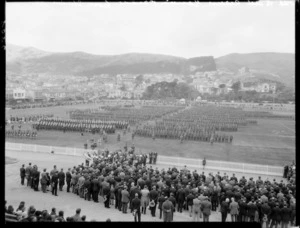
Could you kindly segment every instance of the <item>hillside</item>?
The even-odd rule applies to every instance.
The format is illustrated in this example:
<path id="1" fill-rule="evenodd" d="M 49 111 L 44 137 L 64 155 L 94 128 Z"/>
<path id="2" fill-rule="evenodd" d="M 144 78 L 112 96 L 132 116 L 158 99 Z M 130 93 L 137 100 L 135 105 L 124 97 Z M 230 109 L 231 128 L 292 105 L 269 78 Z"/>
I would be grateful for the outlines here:
<path id="1" fill-rule="evenodd" d="M 262 53 L 240 54 L 235 53 L 220 57 L 215 59 L 217 69 L 225 69 L 237 73 L 240 68 L 245 67 L 249 67 L 251 72 L 258 78 L 267 78 L 267 79 L 279 81 L 291 86 L 294 86 L 295 82 L 294 80 L 295 70 L 295 55 L 288 53 L 268 53 Z"/>
<path id="2" fill-rule="evenodd" d="M 96 55 L 83 52 L 58 53 L 48 52 L 32 47 L 25 47 L 9 44 L 6 47 L 6 71 L 15 74 L 42 73 L 47 74 L 89 76 L 104 74 L 108 74 L 112 75 L 119 74 L 144 74 L 148 73 L 157 74 L 163 73 L 182 74 L 186 76 L 200 72 L 222 70 L 229 72 L 219 75 L 219 79 L 226 81 L 233 80 L 241 80 L 248 76 L 239 74 L 239 70 L 243 67 L 249 67 L 251 74 L 250 76 L 259 80 L 264 79 L 281 82 L 290 87 L 294 87 L 295 83 L 294 79 L 295 75 L 295 55 L 286 53 L 261 53 L 239 54 L 235 53 L 220 57 L 215 59 L 213 56 L 201 56 L 188 59 L 169 55 L 142 53 L 130 53 L 119 55 Z"/>
<path id="3" fill-rule="evenodd" d="M 70 75 L 70 74 L 86 76 L 102 74 L 104 73 L 111 74 L 121 74 L 130 73 L 134 74 L 153 73 L 172 73 L 176 74 L 183 73 L 190 73 L 190 60 L 197 69 L 197 71 L 207 71 L 216 70 L 214 59 L 213 57 L 204 57 L 196 58 L 191 60 L 180 57 L 158 54 L 136 53 L 131 53 L 119 55 L 94 55 L 82 52 L 62 53 L 53 53 L 47 52 L 33 48 L 24 48 L 14 45 L 7 45 L 7 52 L 6 61 L 7 70 L 16 73 L 34 73 L 65 74 Z"/>

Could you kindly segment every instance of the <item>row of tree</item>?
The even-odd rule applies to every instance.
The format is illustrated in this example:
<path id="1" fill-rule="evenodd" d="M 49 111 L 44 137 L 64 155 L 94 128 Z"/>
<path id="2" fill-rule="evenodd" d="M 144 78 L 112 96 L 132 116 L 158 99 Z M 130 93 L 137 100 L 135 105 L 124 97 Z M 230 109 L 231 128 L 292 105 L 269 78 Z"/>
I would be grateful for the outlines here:
<path id="1" fill-rule="evenodd" d="M 182 82 L 178 83 L 175 79 L 173 82 L 164 82 L 166 81 L 156 83 L 151 85 L 147 87 L 145 92 L 143 94 L 143 99 L 159 99 L 174 98 L 179 99 L 183 98 L 192 100 L 197 98 L 200 94 L 194 87 Z"/>

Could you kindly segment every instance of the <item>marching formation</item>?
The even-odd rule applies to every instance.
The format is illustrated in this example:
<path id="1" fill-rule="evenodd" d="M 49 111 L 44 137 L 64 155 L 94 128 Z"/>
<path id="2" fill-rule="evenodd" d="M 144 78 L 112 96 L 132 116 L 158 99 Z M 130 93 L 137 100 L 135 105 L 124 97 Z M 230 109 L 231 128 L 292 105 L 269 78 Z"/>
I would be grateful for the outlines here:
<path id="1" fill-rule="evenodd" d="M 163 116 L 177 111 L 184 108 L 183 107 L 165 106 L 143 106 L 139 108 L 133 108 L 111 107 L 112 108 L 102 107 L 99 111 L 99 109 L 75 110 L 69 113 L 71 119 L 80 119 L 78 120 L 86 119 L 103 120 L 107 121 L 111 120 L 118 121 L 125 121 L 132 125 L 145 121 L 150 120 L 155 118 L 159 118 Z"/>
<path id="2" fill-rule="evenodd" d="M 34 128 L 38 130 L 52 130 L 71 131 L 86 132 L 90 132 L 94 134 L 96 133 L 100 133 L 104 131 L 109 134 L 113 134 L 116 130 L 116 126 L 120 127 L 121 128 L 126 127 L 127 129 L 128 123 L 124 122 L 116 121 L 111 121 L 89 120 L 74 120 L 58 119 L 54 119 L 46 118 L 45 119 L 41 119 L 38 123 L 33 125 L 33 129 Z"/>
<path id="3" fill-rule="evenodd" d="M 26 130 L 28 131 L 22 130 L 5 130 L 5 133 L 6 137 L 19 138 L 36 139 L 37 135 L 37 132 L 36 131 Z"/>
<path id="4" fill-rule="evenodd" d="M 16 123 L 20 123 L 20 122 L 24 123 L 31 122 L 35 122 L 41 119 L 46 118 L 50 118 L 54 116 L 54 114 L 42 114 L 38 115 L 30 115 L 20 116 L 22 117 L 18 116 L 10 116 L 9 120 L 6 120 L 7 123 L 12 123 L 12 124 Z"/>

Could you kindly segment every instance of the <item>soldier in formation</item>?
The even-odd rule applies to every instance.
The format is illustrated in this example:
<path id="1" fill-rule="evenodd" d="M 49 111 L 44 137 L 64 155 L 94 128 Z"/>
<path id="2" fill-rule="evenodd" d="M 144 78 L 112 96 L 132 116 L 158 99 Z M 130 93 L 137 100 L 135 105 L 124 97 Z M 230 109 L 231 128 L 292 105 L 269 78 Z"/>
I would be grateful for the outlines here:
<path id="1" fill-rule="evenodd" d="M 23 130 L 6 130 L 5 133 L 6 133 L 6 137 L 14 138 L 25 139 L 36 139 L 37 135 L 37 132 L 36 131 L 28 130 L 27 131 Z"/>
<path id="2" fill-rule="evenodd" d="M 33 128 L 35 128 L 38 130 L 52 130 L 71 131 L 86 132 L 95 133 L 99 133 L 104 131 L 109 134 L 114 134 L 116 129 L 115 125 L 113 121 L 102 121 L 82 120 L 78 120 L 56 119 L 52 119 L 48 118 L 46 119 L 42 119 L 38 121 L 38 123 L 33 125 Z"/>

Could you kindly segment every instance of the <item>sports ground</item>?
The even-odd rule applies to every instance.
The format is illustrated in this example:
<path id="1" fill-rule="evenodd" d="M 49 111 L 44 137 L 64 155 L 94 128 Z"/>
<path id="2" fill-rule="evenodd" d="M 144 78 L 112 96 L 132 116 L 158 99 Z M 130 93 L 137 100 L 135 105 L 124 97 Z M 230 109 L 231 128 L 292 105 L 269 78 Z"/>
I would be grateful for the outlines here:
<path id="1" fill-rule="evenodd" d="M 138 152 L 147 153 L 151 151 L 157 152 L 159 155 L 192 158 L 214 160 L 260 164 L 265 165 L 282 166 L 295 160 L 295 120 L 281 119 L 267 119 L 257 119 L 258 125 L 251 125 L 239 128 L 238 132 L 228 132 L 228 134 L 232 134 L 234 138 L 232 144 L 224 143 L 215 143 L 212 145 L 206 142 L 185 141 L 181 144 L 178 140 L 156 138 L 154 142 L 151 138 L 145 138 L 136 136 L 132 142 L 131 133 L 124 135 L 121 131 L 121 141 L 117 142 L 117 134 L 112 135 L 108 135 L 108 143 L 102 144 L 100 148 L 106 148 L 113 149 L 122 148 L 126 145 L 131 146 L 133 142 Z M 44 145 L 82 148 L 87 141 L 91 139 L 99 140 L 100 135 L 87 133 L 81 136 L 79 132 L 70 132 L 64 133 L 60 131 L 45 131 L 39 131 L 36 140 L 21 139 L 15 138 L 6 138 L 8 142 L 37 144 Z M 66 111 L 77 108 L 96 108 L 90 104 L 84 105 L 59 107 L 39 108 L 20 110 L 11 110 L 7 112 L 7 118 L 9 115 L 18 116 L 36 114 L 46 114 L 52 113 L 56 116 L 64 118 L 68 117 Z M 21 129 L 32 129 L 29 124 Z"/>
<path id="2" fill-rule="evenodd" d="M 121 134 L 121 141 L 117 143 L 117 134 L 109 135 L 108 139 L 108 143 L 101 146 L 103 148 L 123 148 L 127 142 L 129 147 L 133 142 L 138 152 L 147 153 L 147 152 L 154 151 L 158 153 L 158 160 L 160 155 L 202 159 L 204 156 L 208 160 L 214 160 L 282 166 L 287 163 L 289 163 L 295 159 L 295 120 L 257 119 L 259 125 L 253 125 L 239 128 L 239 132 L 231 132 L 234 137 L 232 144 L 222 143 L 215 143 L 212 145 L 206 142 L 200 142 L 186 141 L 181 144 L 179 140 L 157 139 L 154 141 L 150 138 L 135 137 L 132 143 L 130 132 L 125 135 Z M 28 187 L 20 185 L 19 170 L 22 164 L 26 165 L 31 162 L 39 167 L 39 170 L 46 168 L 49 172 L 54 165 L 65 170 L 69 168 L 84 162 L 84 158 L 64 155 L 49 154 L 29 152 L 5 151 L 6 158 L 5 191 L 5 198 L 8 205 L 13 205 L 15 209 L 21 201 L 25 201 L 27 209 L 30 205 L 34 205 L 39 210 L 47 209 L 49 211 L 52 207 L 56 207 L 58 211 L 63 209 L 66 217 L 74 215 L 76 208 L 80 207 L 82 210 L 82 215 L 87 215 L 87 221 L 95 220 L 98 221 L 105 221 L 108 217 L 113 221 L 133 221 L 133 216 L 130 214 L 123 214 L 117 210 L 104 208 L 103 200 L 100 196 L 100 203 L 88 202 L 71 193 L 66 193 L 65 188 L 63 192 L 58 191 L 58 197 L 53 196 L 49 191 L 47 194 L 40 192 L 35 192 Z M 77 132 L 39 131 L 36 140 L 26 139 L 6 138 L 7 142 L 24 143 L 83 148 L 83 144 L 88 140 L 92 138 L 97 139 L 101 136 L 86 133 L 82 136 Z M 41 108 L 22 110 L 10 110 L 7 114 L 8 118 L 10 114 L 16 116 L 52 113 L 56 116 L 63 117 L 67 117 L 66 110 L 76 108 L 74 105 L 67 107 L 59 107 Z M 182 214 L 175 212 L 174 221 L 193 221 L 185 210 Z M 142 215 L 142 221 L 162 221 L 157 216 L 154 218 L 150 216 L 148 211 L 147 215 Z M 221 216 L 219 212 L 213 212 L 209 221 L 221 221 Z M 255 178 L 259 175 L 249 175 L 245 174 L 246 178 L 251 177 Z M 268 178 L 273 179 L 274 177 L 262 175 L 262 179 Z M 157 168 L 169 168 L 166 166 L 158 165 Z M 91 105 L 81 105 L 80 108 L 86 108 Z M 30 128 L 29 124 L 23 128 Z M 282 179 L 276 176 L 277 181 Z M 240 178 L 242 174 L 235 175 Z M 231 171 L 226 173 L 231 175 Z"/>

